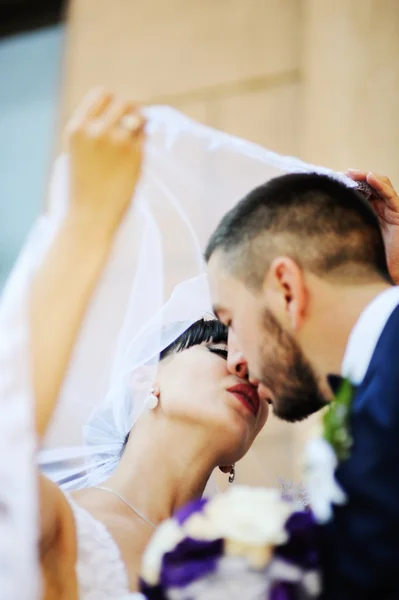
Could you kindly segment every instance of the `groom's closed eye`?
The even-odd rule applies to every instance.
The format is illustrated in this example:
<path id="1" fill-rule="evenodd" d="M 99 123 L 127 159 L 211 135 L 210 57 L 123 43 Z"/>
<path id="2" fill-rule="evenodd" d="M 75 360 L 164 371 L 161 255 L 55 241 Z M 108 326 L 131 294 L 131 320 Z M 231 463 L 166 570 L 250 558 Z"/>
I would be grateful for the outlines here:
<path id="1" fill-rule="evenodd" d="M 227 318 L 226 315 L 226 311 L 214 304 L 213 308 L 213 312 L 217 319 L 223 323 L 227 328 L 231 327 L 232 323 L 232 322 L 231 318 Z"/>

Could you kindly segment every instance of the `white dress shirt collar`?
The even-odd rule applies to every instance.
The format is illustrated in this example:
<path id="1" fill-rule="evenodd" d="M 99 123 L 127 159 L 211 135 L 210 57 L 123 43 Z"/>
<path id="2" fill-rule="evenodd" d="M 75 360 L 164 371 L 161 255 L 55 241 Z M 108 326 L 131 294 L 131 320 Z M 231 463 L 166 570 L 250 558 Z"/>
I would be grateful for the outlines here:
<path id="1" fill-rule="evenodd" d="M 341 371 L 342 376 L 350 380 L 352 384 L 357 385 L 361 384 L 367 372 L 371 359 L 383 330 L 389 318 L 396 307 L 399 303 L 399 286 L 395 286 L 381 293 L 364 309 L 350 334 L 346 348 L 342 364 Z"/>

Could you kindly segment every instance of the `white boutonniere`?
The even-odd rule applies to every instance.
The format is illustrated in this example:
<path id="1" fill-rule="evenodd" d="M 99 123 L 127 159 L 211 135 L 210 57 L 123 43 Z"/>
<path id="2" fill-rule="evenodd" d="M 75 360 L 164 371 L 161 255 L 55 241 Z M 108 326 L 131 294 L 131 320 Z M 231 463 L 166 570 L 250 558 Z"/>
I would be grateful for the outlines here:
<path id="1" fill-rule="evenodd" d="M 310 505 L 318 522 L 324 524 L 332 518 L 332 504 L 345 504 L 347 496 L 335 477 L 335 472 L 338 464 L 349 457 L 352 440 L 349 425 L 349 419 L 354 389 L 348 379 L 343 381 L 337 393 L 323 417 L 322 436 L 309 442 L 305 452 L 305 480 Z"/>

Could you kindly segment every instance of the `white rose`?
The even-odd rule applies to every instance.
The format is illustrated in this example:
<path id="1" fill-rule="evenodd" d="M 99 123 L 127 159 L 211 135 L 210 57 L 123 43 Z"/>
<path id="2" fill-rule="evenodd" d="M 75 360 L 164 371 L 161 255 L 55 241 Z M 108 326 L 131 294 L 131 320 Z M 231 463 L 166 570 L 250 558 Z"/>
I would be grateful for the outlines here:
<path id="1" fill-rule="evenodd" d="M 310 440 L 305 451 L 305 482 L 308 495 L 309 503 L 318 522 L 323 524 L 329 521 L 332 517 L 332 504 L 344 504 L 347 500 L 347 496 L 338 483 L 335 477 L 335 472 L 338 462 L 333 449 L 329 443 L 323 438 Z"/>
<path id="2" fill-rule="evenodd" d="M 198 540 L 205 541 L 209 541 L 219 538 L 217 527 L 208 514 L 204 511 L 199 513 L 195 513 L 188 518 L 183 525 L 182 529 L 183 529 L 185 536 Z"/>
<path id="3" fill-rule="evenodd" d="M 273 546 L 283 543 L 287 540 L 287 534 L 285 530 L 285 524 L 293 508 L 286 502 L 281 499 L 281 495 L 278 490 L 240 486 L 235 486 L 225 494 L 215 498 L 206 507 L 205 511 L 211 520 L 220 537 L 249 546 Z"/>
<path id="4" fill-rule="evenodd" d="M 164 554 L 173 550 L 176 546 L 184 537 L 184 535 L 178 523 L 175 519 L 169 519 L 161 524 L 157 529 L 154 535 L 147 546 L 143 556 L 141 573 L 144 580 L 151 585 L 156 585 L 159 581 L 161 567 Z"/>

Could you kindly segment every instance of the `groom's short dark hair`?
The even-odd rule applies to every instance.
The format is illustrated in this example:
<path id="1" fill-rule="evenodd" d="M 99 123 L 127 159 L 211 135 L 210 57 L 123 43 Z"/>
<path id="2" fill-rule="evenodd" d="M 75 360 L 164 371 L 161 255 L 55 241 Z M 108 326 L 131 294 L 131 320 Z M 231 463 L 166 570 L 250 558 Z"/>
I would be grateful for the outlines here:
<path id="1" fill-rule="evenodd" d="M 360 193 L 341 182 L 326 175 L 308 173 L 304 174 L 290 174 L 275 178 L 253 190 L 225 215 L 210 239 L 206 249 L 205 256 L 207 262 L 216 251 L 222 253 L 224 263 L 232 274 L 254 287 L 261 285 L 272 260 L 278 256 L 289 256 L 303 268 L 321 276 L 333 275 L 338 278 L 345 277 L 354 282 L 357 277 L 380 277 L 390 282 L 382 236 L 377 218 L 371 206 Z"/>

